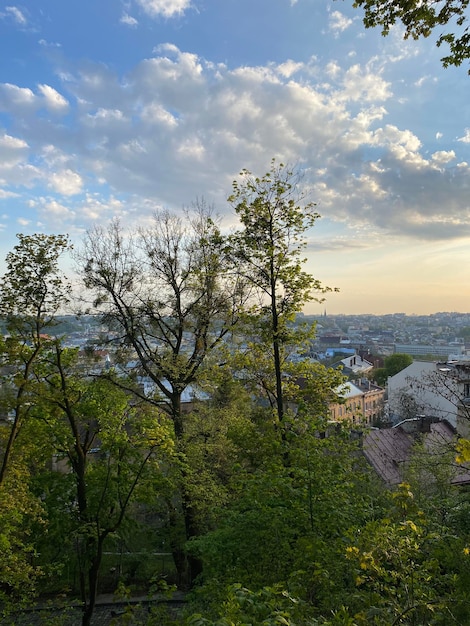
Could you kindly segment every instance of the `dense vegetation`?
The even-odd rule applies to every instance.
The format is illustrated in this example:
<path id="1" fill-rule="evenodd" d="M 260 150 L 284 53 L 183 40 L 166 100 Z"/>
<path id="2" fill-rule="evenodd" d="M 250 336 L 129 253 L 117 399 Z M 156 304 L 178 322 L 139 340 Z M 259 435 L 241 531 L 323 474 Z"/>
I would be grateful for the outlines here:
<path id="1" fill-rule="evenodd" d="M 319 217 L 298 193 L 296 174 L 277 164 L 261 179 L 243 171 L 230 199 L 240 220 L 240 229 L 225 238 L 209 208 L 200 202 L 185 220 L 160 212 L 149 229 L 126 236 L 118 223 L 89 232 L 76 258 L 88 314 L 99 315 L 112 364 L 100 360 L 100 351 L 67 348 L 55 322 L 73 295 L 58 265 L 69 244 L 66 236 L 22 235 L 7 259 L 7 271 L 1 283 L 0 309 L 6 332 L 0 344 L 2 370 L 0 443 L 0 608 L 14 622 L 14 609 L 34 603 L 41 596 L 80 598 L 83 608 L 82 625 L 90 625 L 98 593 L 117 589 L 152 593 L 172 585 L 190 591 L 186 612 L 178 617 L 149 614 L 144 623 L 201 625 L 434 624 L 470 624 L 470 502 L 466 491 L 449 489 L 443 468 L 410 468 L 410 483 L 389 492 L 364 463 L 359 440 L 346 425 L 328 424 L 328 405 L 343 382 L 342 374 L 300 357 L 315 329 L 294 324 L 295 314 L 310 300 L 329 290 L 302 269 L 306 230 Z"/>

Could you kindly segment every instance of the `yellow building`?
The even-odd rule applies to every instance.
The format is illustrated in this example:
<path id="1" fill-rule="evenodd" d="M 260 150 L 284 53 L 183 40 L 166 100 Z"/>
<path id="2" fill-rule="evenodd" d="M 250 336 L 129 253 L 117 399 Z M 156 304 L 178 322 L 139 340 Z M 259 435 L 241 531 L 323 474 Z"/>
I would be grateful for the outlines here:
<path id="1" fill-rule="evenodd" d="M 338 402 L 329 404 L 330 418 L 335 421 L 342 420 L 349 420 L 354 423 L 371 425 L 381 420 L 384 414 L 385 390 L 365 379 L 363 379 L 353 382 L 348 382 L 338 390 Z"/>

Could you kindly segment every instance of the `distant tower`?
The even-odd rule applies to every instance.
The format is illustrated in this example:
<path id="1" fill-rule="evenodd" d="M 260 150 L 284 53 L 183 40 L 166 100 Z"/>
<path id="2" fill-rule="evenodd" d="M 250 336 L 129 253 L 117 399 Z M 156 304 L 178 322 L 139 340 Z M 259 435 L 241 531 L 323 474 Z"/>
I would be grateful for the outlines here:
<path id="1" fill-rule="evenodd" d="M 323 317 L 325 318 L 327 317 L 326 306 L 324 310 Z"/>

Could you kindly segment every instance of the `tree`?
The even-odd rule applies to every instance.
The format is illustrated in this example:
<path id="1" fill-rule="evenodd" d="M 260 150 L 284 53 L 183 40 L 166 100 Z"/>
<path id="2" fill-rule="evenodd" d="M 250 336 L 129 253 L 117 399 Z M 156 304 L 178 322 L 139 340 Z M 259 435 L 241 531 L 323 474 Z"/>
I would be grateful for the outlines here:
<path id="1" fill-rule="evenodd" d="M 467 15 L 469 0 L 355 0 L 352 6 L 364 8 L 364 24 L 367 28 L 381 26 L 383 35 L 388 35 L 392 26 L 400 21 L 405 28 L 405 39 L 411 38 L 416 40 L 422 37 L 429 37 L 435 29 L 453 23 L 457 32 L 448 31 L 440 34 L 437 43 L 438 48 L 444 43 L 449 45 L 450 53 L 441 59 L 445 68 L 450 65 L 459 66 L 466 60 L 470 58 L 470 34 Z"/>
<path id="2" fill-rule="evenodd" d="M 41 438 L 36 424 L 30 419 L 38 384 L 37 374 L 51 339 L 45 333 L 54 326 L 57 313 L 68 301 L 70 288 L 59 267 L 60 258 L 69 247 L 67 237 L 60 235 L 19 235 L 18 243 L 6 257 L 7 269 L 0 286 L 0 314 L 3 318 L 8 335 L 0 338 L 1 396 L 1 411 L 4 418 L 0 424 L 0 540 L 0 594 L 16 601 L 33 590 L 41 569 L 32 564 L 34 549 L 29 532 L 33 519 L 42 527 L 42 507 L 30 489 L 32 469 L 48 447 Z"/>
<path id="3" fill-rule="evenodd" d="M 384 368 L 378 368 L 374 370 L 373 375 L 377 383 L 382 386 L 386 386 L 388 377 L 393 376 L 401 371 L 413 363 L 413 359 L 411 355 L 399 353 L 395 353 L 386 357 L 384 361 Z"/>
<path id="4" fill-rule="evenodd" d="M 135 386 L 133 391 L 142 398 L 165 409 L 172 421 L 179 454 L 184 458 L 185 415 L 182 406 L 182 393 L 196 383 L 202 366 L 217 349 L 236 324 L 244 294 L 242 282 L 236 274 L 228 271 L 224 249 L 225 244 L 209 207 L 200 201 L 184 220 L 163 210 L 155 215 L 152 226 L 126 238 L 118 222 L 114 222 L 107 228 L 97 227 L 89 232 L 77 257 L 85 286 L 95 294 L 95 310 L 102 314 L 102 318 L 118 335 L 120 343 L 134 351 L 138 361 L 128 374 L 149 379 L 155 387 L 155 395 L 146 395 Z M 182 505 L 187 539 L 198 534 L 195 513 L 184 485 L 184 462 L 182 468 Z M 200 566 L 194 560 L 191 575 L 192 580 L 200 571 Z M 180 562 L 180 557 L 175 554 L 175 561 Z"/>
<path id="5" fill-rule="evenodd" d="M 254 340 L 251 346 L 252 351 L 258 343 L 258 351 L 271 351 L 270 357 L 274 373 L 275 388 L 270 389 L 263 383 L 268 397 L 275 409 L 282 438 L 286 439 L 283 424 L 286 408 L 286 397 L 285 370 L 288 348 L 299 348 L 309 336 L 300 334 L 294 324 L 295 314 L 301 311 L 303 305 L 312 300 L 321 301 L 316 295 L 331 291 L 302 268 L 305 260 L 301 255 L 305 245 L 305 233 L 320 216 L 313 209 L 314 203 L 306 201 L 298 186 L 300 173 L 282 164 L 277 165 L 273 159 L 270 170 L 263 177 L 255 177 L 247 170 L 241 171 L 241 181 L 233 181 L 233 192 L 229 198 L 242 224 L 242 230 L 230 237 L 231 254 L 244 278 L 251 284 L 257 299 L 248 310 L 247 318 L 251 321 Z M 260 372 L 262 359 L 256 359 Z"/>
<path id="6" fill-rule="evenodd" d="M 69 300 L 70 286 L 59 269 L 59 259 L 70 247 L 67 237 L 62 235 L 46 235 L 38 234 L 29 236 L 18 234 L 19 242 L 6 257 L 7 271 L 2 280 L 0 294 L 0 315 L 5 317 L 8 336 L 1 344 L 2 365 L 6 373 L 7 405 L 2 409 L 12 415 L 10 431 L 3 453 L 0 469 L 0 487 L 4 480 L 13 450 L 13 446 L 31 406 L 28 400 L 28 390 L 33 381 L 35 364 L 40 361 L 43 348 L 48 344 L 49 338 L 43 334 L 54 325 L 57 313 Z"/>
<path id="7" fill-rule="evenodd" d="M 89 626 L 95 607 L 98 590 L 98 583 L 105 543 L 119 532 L 142 484 L 160 473 L 159 463 L 167 465 L 173 448 L 168 426 L 157 410 L 146 405 L 143 409 L 131 404 L 129 396 L 106 379 L 81 374 L 76 350 L 63 348 L 58 340 L 51 349 L 41 373 L 44 381 L 32 414 L 47 424 L 50 442 L 53 446 L 55 462 L 59 467 L 53 471 L 67 485 L 62 502 L 64 516 L 68 522 L 68 531 L 74 541 L 80 576 L 80 589 L 83 602 L 82 626 Z"/>
<path id="8" fill-rule="evenodd" d="M 296 435 L 291 443 L 291 463 L 286 468 L 278 456 L 272 454 L 265 441 L 269 435 L 262 422 L 257 424 L 258 463 L 239 470 L 231 485 L 237 495 L 219 512 L 219 521 L 215 530 L 192 542 L 193 549 L 199 550 L 204 562 L 204 586 L 200 593 L 200 611 L 205 617 L 218 616 L 222 625 L 227 614 L 230 589 L 235 585 L 249 590 L 249 596 L 267 588 L 282 590 L 284 597 L 294 595 L 301 599 L 301 615 L 292 616 L 294 624 L 321 623 L 313 621 L 313 617 L 321 612 L 325 615 L 340 607 L 346 592 L 355 592 L 344 553 L 345 537 L 351 528 L 358 529 L 378 514 L 380 489 L 358 453 L 357 442 L 351 440 L 347 429 L 335 429 L 326 438 L 318 436 L 322 423 L 318 421 Z M 246 623 L 261 623 L 253 613 Z M 248 600 L 244 608 L 248 609 L 251 604 Z M 272 623 L 292 623 L 280 620 Z"/>

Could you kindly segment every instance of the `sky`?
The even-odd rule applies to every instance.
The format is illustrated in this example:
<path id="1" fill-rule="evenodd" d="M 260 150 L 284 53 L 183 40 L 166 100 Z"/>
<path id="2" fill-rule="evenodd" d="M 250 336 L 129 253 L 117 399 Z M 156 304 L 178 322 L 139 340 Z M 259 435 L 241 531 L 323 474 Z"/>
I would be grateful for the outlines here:
<path id="1" fill-rule="evenodd" d="M 384 38 L 378 29 L 364 29 L 361 10 L 353 8 L 350 0 L 40 0 L 26 0 L 20 3 L 0 2 L 0 259 L 15 246 L 17 233 L 67 233 L 77 246 L 88 229 L 118 217 L 125 227 L 149 224 L 155 211 L 162 207 L 177 212 L 201 197 L 215 208 L 227 229 L 234 224 L 234 212 L 227 200 L 233 181 L 243 167 L 260 176 L 269 169 L 272 157 L 303 170 L 302 186 L 322 216 L 307 234 L 306 269 L 327 286 L 339 288 L 324 304 L 311 303 L 304 312 L 429 314 L 440 311 L 470 312 L 470 80 L 466 67 L 442 69 L 439 59 L 447 52 L 434 46 L 437 35 L 422 41 L 404 41 L 399 26 Z"/>

